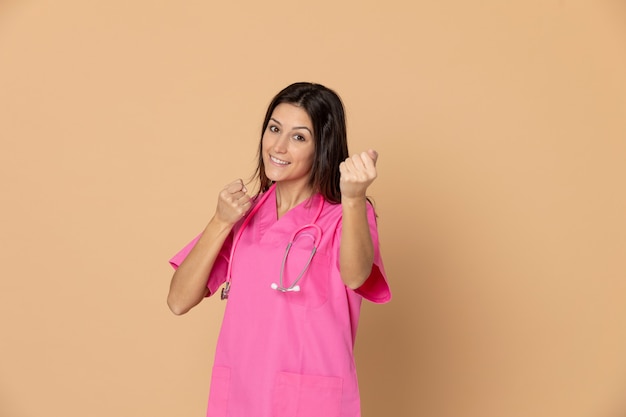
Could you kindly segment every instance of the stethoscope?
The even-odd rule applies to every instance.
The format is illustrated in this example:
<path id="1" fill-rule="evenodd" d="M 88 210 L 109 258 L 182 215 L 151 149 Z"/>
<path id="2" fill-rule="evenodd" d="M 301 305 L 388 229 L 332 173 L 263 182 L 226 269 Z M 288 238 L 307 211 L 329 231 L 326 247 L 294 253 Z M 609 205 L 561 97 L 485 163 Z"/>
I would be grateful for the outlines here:
<path id="1" fill-rule="evenodd" d="M 279 283 L 273 283 L 270 285 L 271 289 L 284 293 L 291 292 L 300 292 L 299 282 L 308 269 L 315 254 L 322 237 L 322 230 L 316 223 L 321 214 L 324 204 L 324 199 L 321 195 L 318 209 L 311 223 L 302 226 L 293 232 L 288 243 L 282 260 L 279 277 Z M 295 280 L 289 286 L 285 287 L 283 277 L 288 257 L 293 244 L 301 236 L 307 236 L 313 239 L 313 246 L 306 263 Z M 263 194 L 256 205 L 253 208 L 234 237 L 231 249 L 225 285 L 221 293 L 221 299 L 223 300 L 228 298 L 232 280 L 231 272 L 235 250 L 243 232 L 252 218 L 271 194 L 270 190 L 276 186 L 273 183 L 272 187 Z M 310 228 L 314 233 L 300 233 Z"/>

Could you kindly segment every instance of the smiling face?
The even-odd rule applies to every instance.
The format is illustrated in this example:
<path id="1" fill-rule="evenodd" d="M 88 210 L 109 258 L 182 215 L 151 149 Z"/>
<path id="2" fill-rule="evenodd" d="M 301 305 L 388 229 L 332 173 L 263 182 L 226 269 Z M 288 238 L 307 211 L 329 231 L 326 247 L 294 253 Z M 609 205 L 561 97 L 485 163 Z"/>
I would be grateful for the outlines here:
<path id="1" fill-rule="evenodd" d="M 282 185 L 292 186 L 299 190 L 309 188 L 309 176 L 314 161 L 315 147 L 313 125 L 307 112 L 302 108 L 290 103 L 280 103 L 273 111 L 271 117 L 262 137 L 262 151 L 265 173 L 267 178 Z"/>

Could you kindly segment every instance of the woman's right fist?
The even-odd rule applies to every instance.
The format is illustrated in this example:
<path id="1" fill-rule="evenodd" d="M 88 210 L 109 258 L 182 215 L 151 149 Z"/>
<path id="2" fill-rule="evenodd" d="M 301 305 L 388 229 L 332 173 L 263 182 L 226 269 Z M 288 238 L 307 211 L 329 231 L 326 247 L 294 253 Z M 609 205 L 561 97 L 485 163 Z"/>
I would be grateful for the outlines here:
<path id="1" fill-rule="evenodd" d="M 245 193 L 248 191 L 240 178 L 224 187 L 219 194 L 216 214 L 216 218 L 220 221 L 228 224 L 233 225 L 243 217 L 247 213 L 251 206 L 251 198 Z"/>

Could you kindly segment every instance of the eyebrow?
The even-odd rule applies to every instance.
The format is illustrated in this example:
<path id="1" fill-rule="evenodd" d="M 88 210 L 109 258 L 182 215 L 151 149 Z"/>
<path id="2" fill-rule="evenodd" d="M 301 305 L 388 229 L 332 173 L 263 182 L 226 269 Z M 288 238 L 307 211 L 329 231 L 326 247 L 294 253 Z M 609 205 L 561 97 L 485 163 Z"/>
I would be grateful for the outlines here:
<path id="1" fill-rule="evenodd" d="M 306 126 L 294 126 L 292 130 L 300 129 L 304 129 L 307 130 L 313 137 L 313 134 L 311 130 Z M 282 127 L 282 123 L 272 117 L 269 119 L 271 120 L 278 124 Z"/>

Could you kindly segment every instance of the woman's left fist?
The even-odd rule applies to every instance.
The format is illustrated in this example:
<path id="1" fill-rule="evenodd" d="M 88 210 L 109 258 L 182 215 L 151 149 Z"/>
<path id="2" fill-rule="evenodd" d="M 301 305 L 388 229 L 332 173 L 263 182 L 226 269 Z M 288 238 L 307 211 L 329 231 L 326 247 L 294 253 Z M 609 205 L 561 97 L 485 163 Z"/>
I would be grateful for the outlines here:
<path id="1" fill-rule="evenodd" d="M 378 153 L 374 150 L 370 149 L 369 151 L 353 155 L 340 164 L 340 190 L 343 198 L 358 198 L 366 196 L 366 191 L 369 186 L 377 177 L 376 164 L 378 157 Z"/>

